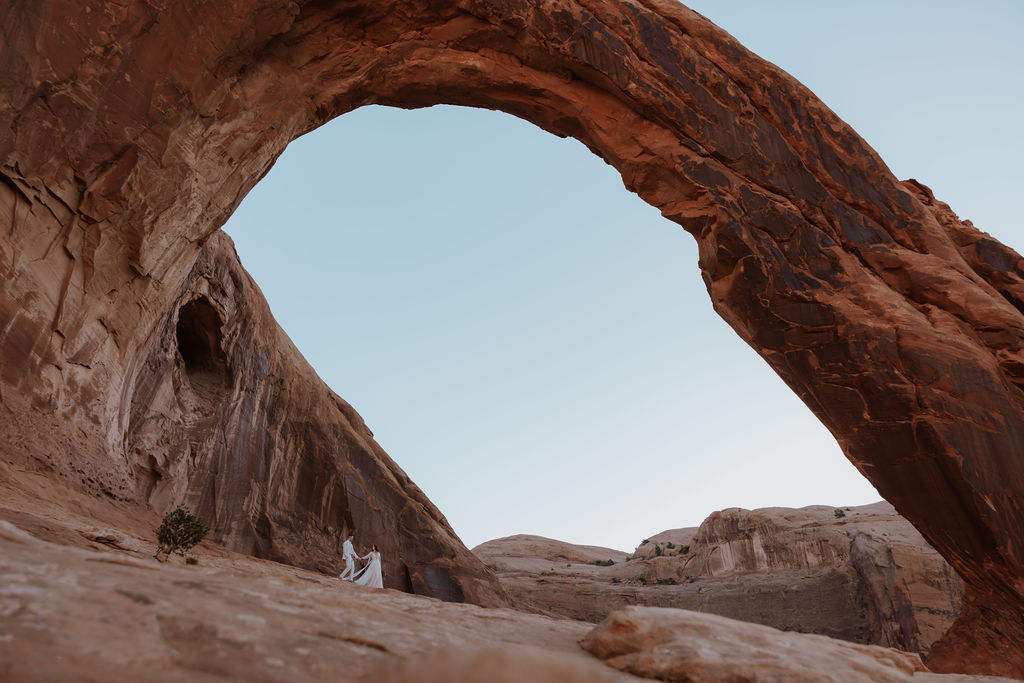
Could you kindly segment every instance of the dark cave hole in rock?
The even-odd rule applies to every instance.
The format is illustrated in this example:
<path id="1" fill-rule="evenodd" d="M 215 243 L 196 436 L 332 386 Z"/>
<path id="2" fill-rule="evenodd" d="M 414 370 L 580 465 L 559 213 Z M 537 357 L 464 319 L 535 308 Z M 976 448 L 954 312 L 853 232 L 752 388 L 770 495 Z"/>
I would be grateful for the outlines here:
<path id="1" fill-rule="evenodd" d="M 222 323 L 219 313 L 207 299 L 200 297 L 185 304 L 179 309 L 176 330 L 176 338 L 179 353 L 183 361 L 186 375 L 194 390 L 203 393 L 225 387 L 229 384 L 230 374 L 226 356 L 222 347 L 223 342 Z"/>

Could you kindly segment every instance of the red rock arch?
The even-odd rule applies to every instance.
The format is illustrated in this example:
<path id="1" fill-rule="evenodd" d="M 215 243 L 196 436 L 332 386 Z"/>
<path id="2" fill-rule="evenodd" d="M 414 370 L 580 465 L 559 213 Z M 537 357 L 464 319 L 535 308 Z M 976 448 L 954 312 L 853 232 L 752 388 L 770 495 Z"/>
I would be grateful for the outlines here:
<path id="1" fill-rule="evenodd" d="M 933 661 L 944 667 L 1024 675 L 1024 622 L 1024 264 L 1019 255 L 962 222 L 918 183 L 897 181 L 871 149 L 807 90 L 699 16 L 670 0 L 489 0 L 176 2 L 161 10 L 141 0 L 117 5 L 91 0 L 65 3 L 13 3 L 0 11 L 5 29 L 0 109 L 1 209 L 11 220 L 0 253 L 0 334 L 4 361 L 0 382 L 11 419 L 4 422 L 5 457 L 67 474 L 84 468 L 102 473 L 100 486 L 122 498 L 136 495 L 136 464 L 128 454 L 141 394 L 160 380 L 143 369 L 167 337 L 168 313 L 188 297 L 220 287 L 220 301 L 273 328 L 269 314 L 244 307 L 245 277 L 232 266 L 215 231 L 290 141 L 337 115 L 372 102 L 412 108 L 442 103 L 494 108 L 522 117 L 555 134 L 574 136 L 621 172 L 625 184 L 698 239 L 703 276 L 716 310 L 788 383 L 831 430 L 849 458 L 963 575 L 970 593 L 961 621 L 934 651 Z M 374 491 L 412 515 L 401 524 L 447 537 L 436 511 L 391 464 Z M 347 446 L 384 461 L 355 415 L 341 405 L 320 421 L 347 424 Z M 286 501 L 254 523 L 252 544 L 268 543 L 284 514 L 313 514 Z M 436 561 L 452 543 L 442 539 L 409 574 L 411 586 L 439 582 Z M 268 389 L 277 367 L 243 389 L 261 398 L 247 408 L 250 422 L 283 394 Z M 273 454 L 264 450 L 234 485 L 239 503 Z M 230 318 L 225 333 L 235 349 L 284 345 L 255 335 L 234 337 Z M 308 495 L 342 483 L 310 473 L 294 488 Z M 324 499 L 318 511 L 326 524 L 352 513 Z M 226 465 L 255 444 L 241 439 L 220 455 Z M 222 502 L 223 538 L 238 520 Z M 293 395 L 286 411 L 313 410 Z M 76 451 L 70 460 L 53 451 L 61 442 Z M 399 489 L 419 502 L 409 509 Z M 314 443 L 334 443 L 325 431 Z"/>

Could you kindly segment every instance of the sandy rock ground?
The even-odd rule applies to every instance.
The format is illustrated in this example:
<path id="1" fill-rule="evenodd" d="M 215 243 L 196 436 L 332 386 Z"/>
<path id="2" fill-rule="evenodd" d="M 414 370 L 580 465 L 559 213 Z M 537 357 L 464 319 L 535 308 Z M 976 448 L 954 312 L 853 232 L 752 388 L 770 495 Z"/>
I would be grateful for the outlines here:
<path id="1" fill-rule="evenodd" d="M 706 614 L 659 608 L 625 608 L 598 627 L 509 610 L 454 604 L 393 591 L 363 588 L 300 569 L 203 547 L 198 550 L 199 564 L 160 563 L 143 553 L 109 547 L 81 548 L 42 541 L 9 522 L 0 522 L 0 678 L 7 680 L 197 681 L 236 680 L 267 681 L 638 681 L 634 675 L 669 680 L 718 681 L 787 681 L 791 680 L 872 681 L 947 680 L 946 676 L 929 675 L 909 656 L 887 649 L 786 632 Z M 616 668 L 608 667 L 580 649 L 579 641 Z"/>
<path id="2" fill-rule="evenodd" d="M 914 655 L 798 634 L 676 609 L 617 613 L 600 626 L 518 611 L 450 603 L 391 590 L 376 590 L 348 584 L 322 574 L 238 554 L 205 542 L 193 551 L 199 564 L 189 565 L 176 555 L 164 563 L 155 559 L 154 516 L 129 516 L 134 511 L 114 502 L 69 491 L 43 477 L 0 464 L 0 681 L 43 681 L 417 681 L 626 681 L 673 671 L 671 680 L 789 680 L 795 670 L 818 672 L 821 680 L 852 681 L 858 671 L 871 671 L 876 680 L 997 680 L 928 675 Z M 773 677 L 753 676 L 761 657 Z"/>
<path id="3" fill-rule="evenodd" d="M 216 680 L 297 681 L 564 680 L 621 681 L 635 678 L 605 666 L 577 645 L 591 625 L 508 610 L 450 603 L 396 591 L 364 588 L 314 572 L 234 553 L 205 541 L 193 551 L 199 563 L 191 566 L 175 555 L 163 563 L 154 558 L 157 515 L 109 499 L 80 494 L 46 477 L 0 462 L 0 681 L 212 681 Z"/>
<path id="4" fill-rule="evenodd" d="M 319 681 L 356 680 L 397 661 L 446 650 L 468 653 L 479 649 L 523 651 L 547 662 L 555 654 L 563 669 L 591 665 L 606 680 L 625 679 L 583 653 L 576 642 L 591 628 L 586 624 L 511 611 L 448 603 L 395 591 L 364 588 L 309 571 L 234 554 L 205 544 L 197 548 L 198 565 L 187 565 L 177 557 L 163 564 L 152 557 L 153 544 L 139 539 L 143 551 L 126 550 L 105 544 L 82 547 L 43 541 L 8 521 L 0 521 L 0 680 L 199 681 L 232 679 L 262 681 Z"/>
<path id="5" fill-rule="evenodd" d="M 205 542 L 193 550 L 199 564 L 189 566 L 177 555 L 162 563 L 154 558 L 156 516 L 116 502 L 75 492 L 45 477 L 0 462 L 0 680 L 195 681 L 232 679 L 268 681 L 357 680 L 383 666 L 429 653 L 491 651 L 517 652 L 521 660 L 540 659 L 539 671 L 554 653 L 562 667 L 597 667 L 595 675 L 620 681 L 624 677 L 585 655 L 577 643 L 591 626 L 568 620 L 446 602 L 396 591 L 363 588 L 311 571 L 241 555 Z"/>

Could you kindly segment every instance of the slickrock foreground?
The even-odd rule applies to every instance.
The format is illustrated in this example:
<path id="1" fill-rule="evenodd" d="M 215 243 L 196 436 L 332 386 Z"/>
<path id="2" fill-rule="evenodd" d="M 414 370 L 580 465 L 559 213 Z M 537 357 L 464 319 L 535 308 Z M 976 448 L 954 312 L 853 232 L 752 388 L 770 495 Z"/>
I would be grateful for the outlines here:
<path id="1" fill-rule="evenodd" d="M 2 467 L 0 482 L 17 480 L 17 489 L 0 484 L 0 681 L 203 681 L 224 680 L 283 681 L 353 681 L 395 661 L 453 647 L 501 649 L 511 654 L 524 647 L 557 654 L 566 666 L 596 664 L 581 652 L 576 642 L 590 629 L 589 625 L 506 610 L 455 604 L 394 591 L 364 588 L 311 571 L 235 553 L 205 541 L 194 551 L 200 564 L 187 566 L 177 555 L 163 563 L 154 560 L 156 518 L 131 520 L 126 504 L 94 499 L 65 489 L 45 478 Z M 64 506 L 53 504 L 56 497 L 64 497 Z M 114 523 L 127 531 L 109 529 Z"/>
<path id="2" fill-rule="evenodd" d="M 632 555 L 610 549 L 569 544 L 533 536 L 514 536 L 485 543 L 473 549 L 497 574 L 501 583 L 521 606 L 537 612 L 597 622 L 626 605 L 673 607 L 710 613 L 787 630 L 819 634 L 854 642 L 882 645 L 924 655 L 954 621 L 962 603 L 963 585 L 950 567 L 887 502 L 855 507 L 769 508 L 751 511 L 734 508 L 714 513 L 698 528 L 669 530 L 645 540 Z"/>
<path id="3" fill-rule="evenodd" d="M 671 672 L 667 680 L 716 681 L 726 680 L 791 681 L 796 672 L 820 681 L 870 680 L 951 682 L 982 680 L 974 677 L 932 676 L 914 672 L 915 656 L 818 637 L 811 637 L 682 610 L 616 613 L 602 626 L 504 609 L 455 604 L 396 591 L 358 587 L 311 571 L 240 555 L 205 542 L 195 552 L 200 563 L 189 566 L 177 558 L 162 564 L 153 558 L 153 537 L 143 532 L 147 519 L 128 524 L 132 533 L 96 527 L 96 517 L 118 518 L 123 506 L 69 495 L 69 511 L 56 518 L 43 516 L 31 499 L 12 509 L 6 492 L 0 501 L 0 679 L 15 681 L 212 681 L 233 680 L 311 682 L 363 681 L 404 683 L 626 681 Z M 666 638 L 665 629 L 686 637 L 684 645 Z M 45 493 L 49 484 L 38 480 L 32 490 Z"/>
<path id="4" fill-rule="evenodd" d="M 960 618 L 930 652 L 933 665 L 949 670 L 1024 675 L 1024 296 L 1024 260 L 955 214 L 920 184 L 895 178 L 871 148 L 807 89 L 674 0 L 241 0 L 172 2 L 80 0 L 0 4 L 0 216 L 0 458 L 92 493 L 161 512 L 176 501 L 202 509 L 218 539 L 236 550 L 314 567 L 347 528 L 398 530 L 388 549 L 390 585 L 443 598 L 501 605 L 505 599 L 496 582 L 456 539 L 442 516 L 377 445 L 354 411 L 320 383 L 267 313 L 262 297 L 229 255 L 217 230 L 292 139 L 366 103 L 418 107 L 442 103 L 502 109 L 557 135 L 576 137 L 621 173 L 625 185 L 698 240 L 701 271 L 715 309 L 782 377 L 833 433 L 849 459 L 966 581 Z"/>
<path id="5" fill-rule="evenodd" d="M 204 681 L 211 680 L 294 681 L 352 681 L 391 661 L 445 648 L 505 648 L 511 657 L 523 644 L 554 653 L 569 667 L 583 657 L 576 642 L 590 629 L 581 623 L 498 609 L 453 604 L 396 591 L 364 588 L 304 570 L 202 546 L 199 565 L 161 564 L 151 557 L 113 550 L 72 548 L 39 542 L 5 521 L 0 526 L 0 679 L 11 681 Z"/>
<path id="6" fill-rule="evenodd" d="M 913 681 L 915 672 L 925 670 L 918 658 L 894 650 L 871 646 L 857 646 L 815 635 L 786 633 L 767 627 L 748 624 L 738 627 L 737 622 L 721 617 L 677 610 L 648 607 L 626 607 L 617 611 L 584 638 L 583 647 L 615 668 L 647 678 L 672 681 L 775 681 L 790 683 L 816 683 L 820 681 L 889 683 Z"/>

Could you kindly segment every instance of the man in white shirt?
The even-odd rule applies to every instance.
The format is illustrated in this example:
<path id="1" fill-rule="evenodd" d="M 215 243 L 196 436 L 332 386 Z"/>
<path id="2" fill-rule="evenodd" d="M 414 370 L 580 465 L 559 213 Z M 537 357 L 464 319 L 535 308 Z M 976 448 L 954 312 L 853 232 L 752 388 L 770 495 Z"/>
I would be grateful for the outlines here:
<path id="1" fill-rule="evenodd" d="M 352 581 L 355 573 L 355 568 L 356 554 L 352 542 L 354 530 L 347 535 L 343 544 L 342 553 L 343 559 L 345 563 L 345 568 L 338 579 Z"/>

